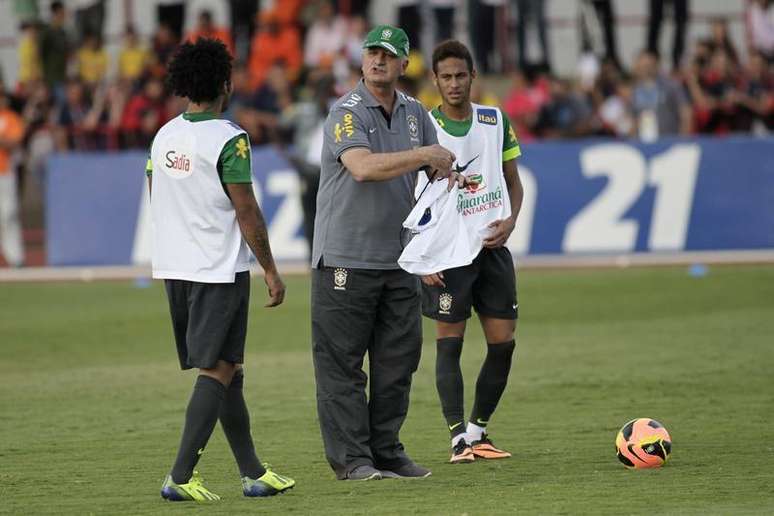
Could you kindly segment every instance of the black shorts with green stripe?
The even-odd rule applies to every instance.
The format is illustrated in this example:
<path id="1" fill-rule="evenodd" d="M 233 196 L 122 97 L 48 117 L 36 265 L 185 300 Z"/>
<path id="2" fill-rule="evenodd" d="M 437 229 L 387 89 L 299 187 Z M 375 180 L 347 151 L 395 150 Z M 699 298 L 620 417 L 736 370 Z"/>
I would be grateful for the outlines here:
<path id="1" fill-rule="evenodd" d="M 506 247 L 492 248 L 484 248 L 470 265 L 443 271 L 445 287 L 433 287 L 422 284 L 422 309 L 425 316 L 438 321 L 452 323 L 464 321 L 470 318 L 472 307 L 481 316 L 502 319 L 518 319 L 518 310 L 515 271 L 510 251 Z"/>
<path id="2" fill-rule="evenodd" d="M 167 294 L 180 365 L 182 369 L 198 368 L 213 369 L 219 360 L 239 364 L 243 363 L 249 306 L 250 276 L 248 271 L 237 273 L 233 283 L 204 283 L 181 280 L 164 280 Z"/>

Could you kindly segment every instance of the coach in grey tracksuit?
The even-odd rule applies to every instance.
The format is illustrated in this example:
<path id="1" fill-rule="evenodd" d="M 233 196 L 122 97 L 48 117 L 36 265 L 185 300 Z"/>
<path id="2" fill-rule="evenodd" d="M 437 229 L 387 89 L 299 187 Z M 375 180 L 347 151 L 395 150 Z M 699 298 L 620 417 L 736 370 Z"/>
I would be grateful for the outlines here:
<path id="1" fill-rule="evenodd" d="M 312 334 L 319 420 L 327 458 L 339 479 L 364 480 L 398 476 L 423 477 L 431 473 L 407 458 L 398 435 L 408 409 L 411 378 L 418 365 L 421 348 L 420 291 L 418 279 L 399 269 L 396 261 L 401 252 L 400 237 L 401 224 L 413 206 L 413 190 L 418 169 L 437 170 L 436 177 L 450 177 L 454 155 L 438 145 L 435 131 L 424 108 L 416 100 L 394 89 L 407 64 L 408 41 L 404 32 L 396 27 L 378 26 L 369 33 L 364 44 L 362 67 L 364 80 L 335 103 L 326 121 L 312 260 Z M 370 379 L 368 400 L 365 391 L 367 377 L 362 369 L 365 353 L 369 353 Z"/>

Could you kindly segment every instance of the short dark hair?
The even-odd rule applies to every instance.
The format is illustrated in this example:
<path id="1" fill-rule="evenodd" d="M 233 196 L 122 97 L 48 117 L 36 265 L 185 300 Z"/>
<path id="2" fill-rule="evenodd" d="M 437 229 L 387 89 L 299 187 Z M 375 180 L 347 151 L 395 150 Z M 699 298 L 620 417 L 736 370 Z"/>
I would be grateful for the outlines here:
<path id="1" fill-rule="evenodd" d="M 434 73 L 437 73 L 437 66 L 439 62 L 449 58 L 458 58 L 466 61 L 469 71 L 472 72 L 474 68 L 473 65 L 473 60 L 470 52 L 464 44 L 456 40 L 446 40 L 437 45 L 433 52 L 432 59 L 432 68 Z"/>
<path id="2" fill-rule="evenodd" d="M 232 68 L 232 58 L 225 46 L 222 42 L 214 39 L 199 38 L 195 43 L 185 43 L 181 45 L 173 56 L 168 66 L 167 83 L 173 93 L 197 103 L 214 100 L 223 93 L 223 85 L 230 81 Z"/>
<path id="3" fill-rule="evenodd" d="M 56 13 L 62 11 L 64 8 L 64 4 L 61 0 L 56 0 L 51 2 L 50 6 L 50 10 L 52 13 Z"/>

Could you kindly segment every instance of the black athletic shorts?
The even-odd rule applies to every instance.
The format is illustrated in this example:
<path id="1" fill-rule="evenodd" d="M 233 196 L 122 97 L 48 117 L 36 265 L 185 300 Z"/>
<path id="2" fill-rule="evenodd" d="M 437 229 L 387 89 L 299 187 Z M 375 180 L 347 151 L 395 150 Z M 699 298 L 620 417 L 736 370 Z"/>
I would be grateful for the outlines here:
<path id="1" fill-rule="evenodd" d="M 235 283 L 204 283 L 181 280 L 165 280 L 166 289 L 181 369 L 200 368 L 213 368 L 219 360 L 240 364 L 243 363 L 248 315 L 250 287 L 250 276 L 248 271 L 236 273 Z"/>
<path id="2" fill-rule="evenodd" d="M 515 272 L 511 255 L 507 247 L 493 248 L 484 248 L 470 265 L 443 271 L 445 287 L 432 287 L 422 284 L 422 306 L 424 315 L 437 321 L 453 323 L 469 319 L 472 306 L 480 316 L 503 319 L 518 319 L 518 307 Z"/>

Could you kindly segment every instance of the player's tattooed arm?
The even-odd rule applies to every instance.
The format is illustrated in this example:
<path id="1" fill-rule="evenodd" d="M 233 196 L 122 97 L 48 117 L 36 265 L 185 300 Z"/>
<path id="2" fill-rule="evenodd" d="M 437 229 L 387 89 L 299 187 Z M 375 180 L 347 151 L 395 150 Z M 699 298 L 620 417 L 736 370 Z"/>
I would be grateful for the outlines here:
<path id="1" fill-rule="evenodd" d="M 265 305 L 269 307 L 276 306 L 283 302 L 285 294 L 285 286 L 278 272 L 274 261 L 264 218 L 253 193 L 252 184 L 246 183 L 227 183 L 226 187 L 235 209 L 238 223 L 243 237 L 254 254 L 265 273 L 265 281 L 269 291 L 270 301 Z"/>
<path id="2" fill-rule="evenodd" d="M 483 242 L 485 247 L 492 248 L 500 247 L 504 246 L 514 229 L 516 221 L 522 205 L 523 199 L 523 187 L 519 177 L 516 160 L 512 159 L 503 163 L 503 171 L 508 191 L 511 208 L 511 216 L 505 219 L 494 221 L 488 226 L 492 229 L 492 233 Z"/>

